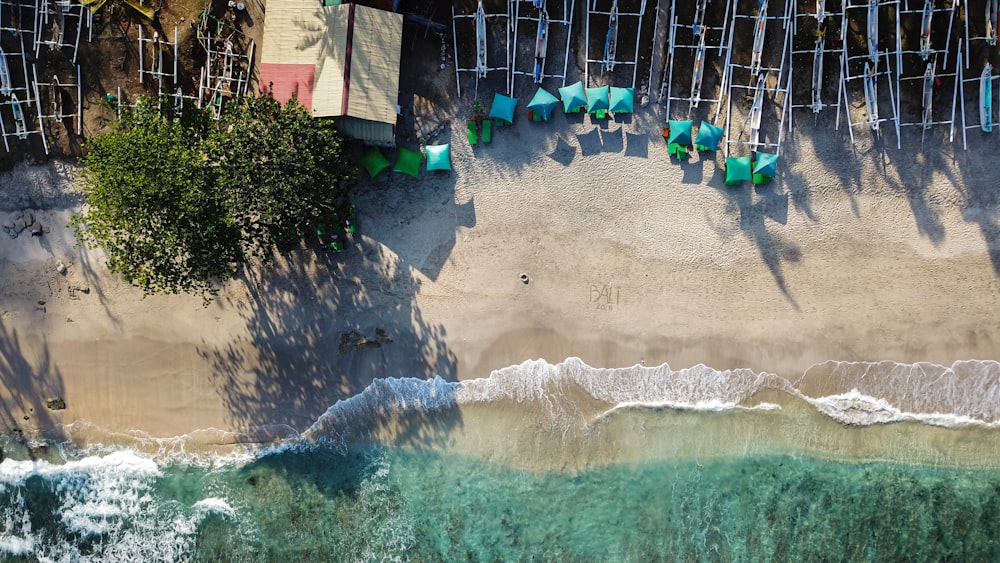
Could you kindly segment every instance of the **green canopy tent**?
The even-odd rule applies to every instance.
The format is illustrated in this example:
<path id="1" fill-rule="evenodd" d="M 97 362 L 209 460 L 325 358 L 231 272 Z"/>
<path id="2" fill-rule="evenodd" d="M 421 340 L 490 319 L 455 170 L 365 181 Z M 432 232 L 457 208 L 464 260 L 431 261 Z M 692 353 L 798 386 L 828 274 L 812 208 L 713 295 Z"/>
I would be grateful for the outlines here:
<path id="1" fill-rule="evenodd" d="M 372 147 L 361 159 L 359 162 L 367 171 L 371 178 L 375 178 L 383 171 L 391 166 L 389 162 L 377 147 Z"/>
<path id="2" fill-rule="evenodd" d="M 609 96 L 610 90 L 608 86 L 601 86 L 603 87 L 589 88 L 586 89 L 587 104 L 587 112 L 591 114 L 596 114 L 596 118 L 603 118 L 609 108 Z"/>
<path id="3" fill-rule="evenodd" d="M 699 126 L 695 143 L 696 149 L 700 151 L 713 151 L 717 150 L 723 134 L 724 129 L 707 122 L 702 121 Z"/>
<path id="4" fill-rule="evenodd" d="M 612 113 L 632 113 L 634 109 L 634 88 L 629 88 L 610 87 L 610 106 L 609 111 Z"/>
<path id="5" fill-rule="evenodd" d="M 442 145 L 429 145 L 425 146 L 427 158 L 427 170 L 452 170 L 450 158 L 450 144 Z"/>
<path id="6" fill-rule="evenodd" d="M 405 148 L 400 148 L 394 171 L 410 175 L 418 179 L 423 156 L 421 152 Z"/>
<path id="7" fill-rule="evenodd" d="M 543 88 L 539 87 L 536 93 L 528 104 L 528 109 L 532 111 L 533 115 L 538 116 L 537 120 L 541 120 L 548 121 L 554 108 L 559 104 L 559 99 Z"/>
<path id="8" fill-rule="evenodd" d="M 490 110 L 489 117 L 498 119 L 507 124 L 512 124 L 518 99 L 501 94 L 496 93 Z"/>
<path id="9" fill-rule="evenodd" d="M 692 143 L 692 120 L 669 120 L 668 123 L 669 134 L 667 140 L 668 154 L 674 155 L 679 159 L 685 159 L 687 156 L 687 146 Z"/>
<path id="10" fill-rule="evenodd" d="M 767 184 L 775 176 L 777 163 L 779 157 L 775 154 L 757 152 L 753 170 L 753 184 Z"/>
<path id="11" fill-rule="evenodd" d="M 740 185 L 743 181 L 752 179 L 751 166 L 751 155 L 740 157 L 728 157 L 726 160 L 726 169 L 725 184 L 731 186 Z"/>
<path id="12" fill-rule="evenodd" d="M 575 83 L 558 89 L 560 95 L 563 103 L 565 113 L 575 113 L 587 105 L 587 99 L 584 87 L 581 81 Z"/>

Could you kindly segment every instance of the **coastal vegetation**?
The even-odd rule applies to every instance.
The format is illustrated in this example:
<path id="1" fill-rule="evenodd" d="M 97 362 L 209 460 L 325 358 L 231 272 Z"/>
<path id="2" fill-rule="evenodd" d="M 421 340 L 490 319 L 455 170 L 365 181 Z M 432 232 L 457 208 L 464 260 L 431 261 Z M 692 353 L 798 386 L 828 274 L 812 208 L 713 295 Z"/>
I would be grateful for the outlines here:
<path id="1" fill-rule="evenodd" d="M 80 178 L 87 206 L 70 220 L 78 241 L 90 247 L 98 247 L 106 251 L 108 268 L 148 294 L 189 292 L 208 297 L 215 294 L 219 283 L 235 276 L 244 265 L 266 262 L 275 250 L 283 252 L 299 246 L 306 233 L 331 216 L 347 210 L 355 171 L 343 155 L 343 139 L 331 121 L 312 118 L 306 109 L 294 99 L 283 105 L 269 96 L 248 96 L 229 101 L 218 120 L 196 107 L 179 111 L 171 104 L 150 98 L 140 100 L 134 111 L 123 111 L 109 133 L 88 140 Z"/>

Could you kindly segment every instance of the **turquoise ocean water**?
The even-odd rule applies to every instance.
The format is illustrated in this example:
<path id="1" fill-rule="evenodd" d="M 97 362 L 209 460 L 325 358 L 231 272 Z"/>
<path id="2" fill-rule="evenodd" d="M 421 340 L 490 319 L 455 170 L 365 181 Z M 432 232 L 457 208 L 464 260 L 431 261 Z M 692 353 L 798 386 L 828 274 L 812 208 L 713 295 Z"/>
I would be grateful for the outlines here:
<path id="1" fill-rule="evenodd" d="M 573 360 L 557 365 L 531 361 L 464 384 L 406 379 L 383 379 L 358 396 L 333 406 L 313 427 L 294 440 L 225 457 L 146 452 L 140 444 L 51 449 L 41 460 L 9 440 L 0 470 L 0 561 L 493 561 L 534 560 L 577 561 L 799 561 L 1000 560 L 1000 442 L 995 425 L 1000 368 L 995 362 L 969 362 L 949 366 L 882 364 L 824 364 L 792 381 L 742 370 L 719 372 L 702 366 L 677 372 L 665 367 L 598 371 Z"/>

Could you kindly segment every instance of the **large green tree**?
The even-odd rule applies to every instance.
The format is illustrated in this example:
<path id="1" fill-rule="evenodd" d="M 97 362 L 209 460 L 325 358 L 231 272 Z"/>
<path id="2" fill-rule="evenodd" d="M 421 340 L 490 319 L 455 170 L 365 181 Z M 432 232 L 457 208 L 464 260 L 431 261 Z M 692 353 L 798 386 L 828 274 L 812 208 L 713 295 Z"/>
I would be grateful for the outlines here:
<path id="1" fill-rule="evenodd" d="M 210 120 L 204 111 L 190 110 L 178 115 L 170 104 L 142 99 L 134 112 L 124 112 L 109 133 L 88 140 L 80 178 L 87 206 L 70 221 L 81 243 L 107 251 L 109 268 L 148 293 L 198 292 L 204 296 L 214 294 L 219 283 L 233 276 L 252 259 L 267 259 L 275 249 L 288 250 L 323 217 L 347 208 L 355 168 L 344 159 L 342 138 L 331 121 L 312 118 L 295 100 L 283 105 L 269 97 L 246 97 L 228 102 L 219 121 Z"/>

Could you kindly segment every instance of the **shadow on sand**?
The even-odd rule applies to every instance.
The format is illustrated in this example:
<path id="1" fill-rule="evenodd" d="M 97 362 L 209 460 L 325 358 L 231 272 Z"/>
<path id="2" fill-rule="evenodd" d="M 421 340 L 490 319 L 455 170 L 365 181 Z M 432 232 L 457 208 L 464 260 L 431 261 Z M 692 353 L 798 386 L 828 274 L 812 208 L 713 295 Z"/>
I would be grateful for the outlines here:
<path id="1" fill-rule="evenodd" d="M 223 350 L 205 347 L 198 352 L 212 362 L 217 389 L 238 427 L 245 430 L 278 424 L 304 431 L 335 402 L 356 396 L 377 378 L 416 378 L 424 380 L 439 376 L 452 382 L 457 376 L 457 357 L 447 348 L 445 327 L 425 322 L 417 303 L 423 277 L 436 280 L 454 247 L 457 229 L 475 225 L 474 201 L 456 202 L 454 177 L 449 173 L 425 173 L 418 180 L 389 172 L 376 180 L 361 179 L 355 198 L 359 227 L 342 253 L 326 254 L 307 244 L 287 257 L 277 257 L 270 269 L 250 270 L 241 277 L 246 291 L 233 291 L 219 297 L 219 306 L 237 309 L 247 329 Z M 364 210 L 379 208 L 378 212 L 368 216 Z"/>
<path id="2" fill-rule="evenodd" d="M 15 437 L 23 436 L 22 428 L 27 427 L 40 429 L 45 437 L 57 442 L 66 440 L 62 428 L 62 421 L 57 412 L 49 409 L 46 404 L 47 399 L 62 399 L 64 395 L 63 375 L 51 359 L 47 342 L 23 342 L 16 331 L 0 325 L 0 381 L 2 385 L 0 407 L 0 425 L 14 430 Z"/>

